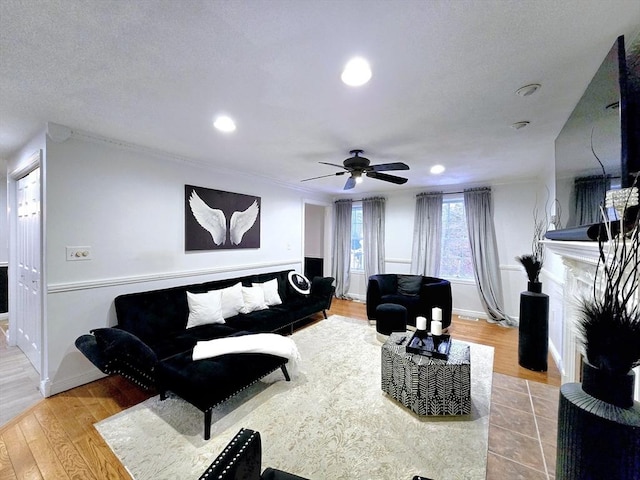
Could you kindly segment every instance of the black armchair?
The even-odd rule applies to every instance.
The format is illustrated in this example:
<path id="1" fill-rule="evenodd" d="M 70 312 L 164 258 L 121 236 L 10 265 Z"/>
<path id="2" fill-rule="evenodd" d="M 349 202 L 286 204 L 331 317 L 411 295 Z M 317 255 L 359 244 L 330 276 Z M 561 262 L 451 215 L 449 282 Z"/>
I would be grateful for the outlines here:
<path id="1" fill-rule="evenodd" d="M 309 480 L 302 477 L 283 471 L 267 467 L 261 475 L 261 438 L 259 432 L 242 428 L 202 475 L 199 480 Z"/>
<path id="2" fill-rule="evenodd" d="M 267 467 L 260 475 L 261 465 L 261 438 L 259 432 L 248 429 L 242 428 L 201 476 L 199 480 L 308 480 L 308 479 L 283 471 Z M 414 476 L 412 480 L 432 480 L 421 476 Z"/>
<path id="3" fill-rule="evenodd" d="M 447 280 L 433 277 L 414 275 L 390 274 L 377 274 L 369 277 L 367 289 L 366 302 L 368 320 L 376 320 L 376 308 L 383 303 L 389 303 L 403 305 L 407 310 L 407 325 L 416 326 L 416 316 L 424 316 L 427 320 L 427 329 L 430 325 L 432 307 L 438 307 L 442 309 L 442 327 L 447 328 L 451 325 L 452 303 L 451 283 Z"/>

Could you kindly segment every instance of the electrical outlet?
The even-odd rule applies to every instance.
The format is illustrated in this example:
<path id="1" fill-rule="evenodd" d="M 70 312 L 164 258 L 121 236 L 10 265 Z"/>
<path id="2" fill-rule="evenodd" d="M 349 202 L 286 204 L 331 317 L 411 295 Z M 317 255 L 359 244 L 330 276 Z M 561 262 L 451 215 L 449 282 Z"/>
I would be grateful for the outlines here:
<path id="1" fill-rule="evenodd" d="M 66 261 L 79 261 L 92 260 L 92 254 L 91 247 L 66 247 Z"/>

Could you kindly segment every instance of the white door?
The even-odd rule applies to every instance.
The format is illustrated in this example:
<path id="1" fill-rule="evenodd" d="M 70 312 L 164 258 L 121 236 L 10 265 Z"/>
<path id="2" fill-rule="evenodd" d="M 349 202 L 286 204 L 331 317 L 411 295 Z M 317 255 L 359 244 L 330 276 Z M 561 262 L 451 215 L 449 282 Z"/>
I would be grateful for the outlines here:
<path id="1" fill-rule="evenodd" d="M 37 168 L 16 182 L 16 196 L 17 218 L 16 226 L 17 282 L 15 321 L 16 342 L 19 347 L 29 359 L 38 373 L 40 373 L 42 332 L 41 323 L 41 299 L 40 295 L 41 281 L 41 244 L 40 168 Z"/>

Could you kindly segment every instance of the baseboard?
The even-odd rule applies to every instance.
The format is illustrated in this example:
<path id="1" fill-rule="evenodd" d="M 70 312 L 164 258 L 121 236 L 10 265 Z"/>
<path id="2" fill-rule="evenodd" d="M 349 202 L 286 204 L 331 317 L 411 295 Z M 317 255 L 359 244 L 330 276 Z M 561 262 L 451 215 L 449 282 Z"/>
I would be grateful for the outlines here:
<path id="1" fill-rule="evenodd" d="M 49 397 L 57 394 L 77 387 L 100 379 L 106 377 L 106 375 L 96 369 L 58 382 L 52 382 L 48 379 L 41 381 L 40 386 L 40 391 L 44 397 Z"/>
<path id="2" fill-rule="evenodd" d="M 559 352 L 556 348 L 550 338 L 548 347 L 554 361 L 560 373 L 562 379 L 564 376 L 564 370 L 562 358 Z"/>
<path id="3" fill-rule="evenodd" d="M 481 319 L 485 320 L 488 318 L 485 312 L 471 311 L 473 310 L 456 309 L 452 309 L 452 314 L 458 315 L 463 320 L 477 321 Z M 349 294 L 349 298 L 355 301 L 366 303 L 366 296 L 362 295 L 354 294 Z"/>
<path id="4" fill-rule="evenodd" d="M 452 314 L 458 315 L 461 319 L 466 320 L 472 321 L 485 320 L 488 318 L 485 312 L 474 311 L 470 310 L 459 309 L 453 308 L 452 310 Z"/>
<path id="5" fill-rule="evenodd" d="M 349 293 L 348 296 L 351 299 L 358 302 L 365 303 L 366 301 L 366 295 L 357 294 L 353 294 Z"/>

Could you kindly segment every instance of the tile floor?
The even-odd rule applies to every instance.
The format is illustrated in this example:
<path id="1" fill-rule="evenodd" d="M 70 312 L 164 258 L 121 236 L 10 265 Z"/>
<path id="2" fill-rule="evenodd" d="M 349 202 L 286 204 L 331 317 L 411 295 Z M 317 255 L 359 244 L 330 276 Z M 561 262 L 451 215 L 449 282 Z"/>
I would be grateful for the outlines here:
<path id="1" fill-rule="evenodd" d="M 489 445 L 487 475 L 487 480 L 543 480 L 555 479 L 555 463 L 559 388 L 554 386 L 494 373 L 493 378 L 489 436 Z"/>

